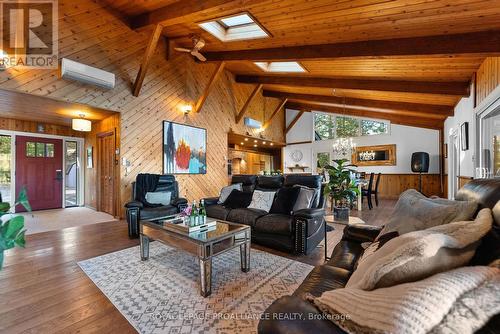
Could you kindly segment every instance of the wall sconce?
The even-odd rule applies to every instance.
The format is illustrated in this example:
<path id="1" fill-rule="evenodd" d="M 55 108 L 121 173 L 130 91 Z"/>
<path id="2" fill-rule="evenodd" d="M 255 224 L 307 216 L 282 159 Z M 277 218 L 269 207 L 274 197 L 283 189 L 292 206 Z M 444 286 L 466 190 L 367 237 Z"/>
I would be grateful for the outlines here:
<path id="1" fill-rule="evenodd" d="M 80 114 L 78 115 L 82 118 L 74 119 L 72 119 L 72 129 L 76 131 L 89 132 L 91 131 L 91 121 L 84 119 L 85 115 L 84 114 Z"/>
<path id="2" fill-rule="evenodd" d="M 184 114 L 188 114 L 188 113 L 192 112 L 193 108 L 194 107 L 190 104 L 185 104 L 187 105 L 184 105 L 181 109 Z"/>

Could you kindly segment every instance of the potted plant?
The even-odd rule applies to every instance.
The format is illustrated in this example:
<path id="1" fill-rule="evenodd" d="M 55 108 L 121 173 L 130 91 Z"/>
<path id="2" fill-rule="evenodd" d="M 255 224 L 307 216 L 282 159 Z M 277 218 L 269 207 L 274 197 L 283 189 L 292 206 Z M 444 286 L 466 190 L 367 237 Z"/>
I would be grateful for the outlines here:
<path id="1" fill-rule="evenodd" d="M 347 164 L 348 160 L 346 159 L 341 159 L 339 160 L 333 160 L 334 165 L 328 165 L 324 167 L 329 175 L 329 181 L 326 185 L 324 191 L 325 197 L 331 197 L 333 200 L 332 209 L 335 220 L 342 221 L 349 221 L 349 215 L 350 207 L 355 198 L 360 195 L 359 189 L 354 181 L 350 178 L 351 173 L 356 171 L 352 168 L 356 165 Z"/>
<path id="2" fill-rule="evenodd" d="M 25 245 L 24 216 L 10 216 L 6 219 L 2 219 L 5 215 L 10 214 L 10 204 L 6 202 L 0 202 L 0 218 L 2 218 L 0 222 L 0 270 L 2 269 L 4 257 L 4 251 L 16 247 L 14 246 L 22 247 L 26 246 Z M 28 201 L 25 189 L 22 189 L 15 205 L 21 205 L 25 207 L 27 211 L 32 211 Z"/>

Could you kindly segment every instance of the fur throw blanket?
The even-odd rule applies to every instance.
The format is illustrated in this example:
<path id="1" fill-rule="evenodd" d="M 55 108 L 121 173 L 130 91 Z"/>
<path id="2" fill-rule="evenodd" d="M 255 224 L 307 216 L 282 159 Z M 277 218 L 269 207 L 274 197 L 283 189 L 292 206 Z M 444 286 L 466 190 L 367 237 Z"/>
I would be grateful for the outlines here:
<path id="1" fill-rule="evenodd" d="M 464 334 L 472 333 L 481 328 L 492 317 L 500 312 L 500 269 L 491 267 L 464 267 L 435 275 L 424 280 L 371 291 L 345 288 L 325 292 L 320 298 L 308 297 L 322 312 L 330 314 L 329 319 L 349 333 L 380 333 L 431 334 L 456 333 Z"/>

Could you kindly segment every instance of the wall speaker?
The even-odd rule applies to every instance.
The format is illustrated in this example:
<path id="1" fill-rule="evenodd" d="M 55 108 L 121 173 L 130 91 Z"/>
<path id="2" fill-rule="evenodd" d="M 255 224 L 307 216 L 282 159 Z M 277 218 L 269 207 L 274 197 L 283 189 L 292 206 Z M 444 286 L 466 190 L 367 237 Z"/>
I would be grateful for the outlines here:
<path id="1" fill-rule="evenodd" d="M 412 154 L 411 163 L 411 168 L 412 172 L 419 173 L 427 173 L 429 169 L 429 154 L 426 152 L 416 152 Z"/>

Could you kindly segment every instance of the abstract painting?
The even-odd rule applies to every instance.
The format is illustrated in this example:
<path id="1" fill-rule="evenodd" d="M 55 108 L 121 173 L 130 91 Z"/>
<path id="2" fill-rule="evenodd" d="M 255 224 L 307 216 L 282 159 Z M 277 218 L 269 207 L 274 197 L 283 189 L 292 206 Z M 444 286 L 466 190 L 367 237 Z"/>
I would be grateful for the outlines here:
<path id="1" fill-rule="evenodd" d="M 164 174 L 206 174 L 206 129 L 180 124 L 168 121 L 163 121 L 163 170 Z"/>

